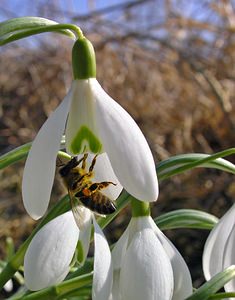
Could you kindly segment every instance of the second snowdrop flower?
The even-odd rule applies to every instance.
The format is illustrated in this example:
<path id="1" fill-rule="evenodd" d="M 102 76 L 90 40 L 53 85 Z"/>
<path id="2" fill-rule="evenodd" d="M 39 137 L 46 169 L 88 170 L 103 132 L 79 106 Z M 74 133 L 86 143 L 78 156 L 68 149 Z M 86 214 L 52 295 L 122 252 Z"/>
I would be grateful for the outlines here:
<path id="1" fill-rule="evenodd" d="M 112 295 L 109 300 L 150 300 L 154 299 L 165 300 L 182 300 L 189 296 L 192 292 L 192 283 L 190 274 L 186 264 L 177 250 L 158 228 L 152 219 L 148 214 L 147 208 L 146 213 L 132 218 L 125 232 L 115 246 L 112 253 L 113 265 L 114 270 Z"/>
<path id="2" fill-rule="evenodd" d="M 204 248 L 203 255 L 203 270 L 206 280 L 211 279 L 215 275 L 223 270 L 228 267 L 235 264 L 235 258 L 234 254 L 235 244 L 235 203 L 220 220 L 213 229 L 210 233 L 208 237 Z M 234 279 L 227 283 L 224 288 L 226 292 L 231 292 L 235 290 L 235 281 Z"/>
<path id="3" fill-rule="evenodd" d="M 81 218 L 83 214 L 84 230 L 79 230 L 71 211 L 59 216 L 48 223 L 40 230 L 36 234 L 32 240 L 26 252 L 24 260 L 24 269 L 25 283 L 27 288 L 34 291 L 46 288 L 50 286 L 55 285 L 63 281 L 69 272 L 71 262 L 73 258 L 78 240 L 80 240 L 82 247 L 78 249 L 83 251 L 83 259 L 85 261 L 90 241 L 91 219 L 90 211 L 85 208 L 81 208 Z M 94 231 L 94 244 L 95 246 L 94 261 L 93 288 L 92 289 L 93 299 L 100 300 L 108 299 L 112 286 L 112 268 L 111 255 L 108 244 L 99 226 L 93 217 Z M 77 256 L 81 256 L 80 252 Z"/>
<path id="4" fill-rule="evenodd" d="M 67 95 L 58 107 L 50 116 L 40 129 L 33 143 L 27 159 L 23 176 L 23 183 L 22 188 L 24 205 L 28 213 L 35 219 L 42 217 L 48 206 L 55 173 L 56 159 L 63 133 L 65 132 L 67 151 L 72 155 L 77 155 L 85 152 L 90 153 L 103 153 L 104 164 L 97 165 L 95 171 L 99 173 L 106 181 L 110 181 L 109 175 L 112 174 L 112 181 L 121 185 L 109 191 L 113 200 L 117 198 L 123 187 L 132 195 L 138 199 L 149 202 L 157 200 L 158 194 L 158 185 L 154 161 L 148 144 L 137 124 L 125 110 L 104 91 L 96 79 L 96 66 L 94 50 L 92 44 L 84 37 L 75 42 L 72 53 L 73 61 L 74 80 Z"/>

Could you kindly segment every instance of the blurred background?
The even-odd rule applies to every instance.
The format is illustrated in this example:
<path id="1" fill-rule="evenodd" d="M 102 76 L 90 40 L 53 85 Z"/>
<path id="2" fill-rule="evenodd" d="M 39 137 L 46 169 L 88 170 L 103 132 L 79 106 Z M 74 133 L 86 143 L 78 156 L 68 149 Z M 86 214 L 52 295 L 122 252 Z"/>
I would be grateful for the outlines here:
<path id="1" fill-rule="evenodd" d="M 156 163 L 173 155 L 192 152 L 211 153 L 233 147 L 235 143 L 235 68 L 235 1 L 223 0 L 142 0 L 136 1 L 100 0 L 62 1 L 0 0 L 0 21 L 21 16 L 36 16 L 45 17 L 60 22 L 74 23 L 81 27 L 95 47 L 97 58 L 97 76 L 105 90 L 129 112 L 140 126 L 151 147 Z M 58 34 L 46 33 L 4 46 L 0 50 L 0 150 L 2 154 L 32 140 L 45 120 L 63 98 L 72 81 L 71 54 L 72 43 L 69 39 Z M 216 170 L 197 169 L 160 183 L 160 199 L 153 205 L 152 213 L 154 217 L 173 209 L 186 208 L 202 209 L 219 217 L 232 205 L 235 193 L 234 176 Z M 6 237 L 13 237 L 16 249 L 30 233 L 35 224 L 25 212 L 21 197 L 21 183 L 24 161 L 0 172 L 0 259 L 4 258 Z M 165 232 L 181 252 L 189 266 L 196 287 L 204 282 L 201 269 L 201 254 L 208 231 L 175 230 Z M 128 207 L 108 228 L 106 232 L 111 242 L 115 242 L 122 232 L 129 220 L 130 213 Z M 57 201 L 65 192 L 57 178 L 52 193 L 52 201 Z M 229 157 L 230 161 L 235 162 L 235 157 Z"/>

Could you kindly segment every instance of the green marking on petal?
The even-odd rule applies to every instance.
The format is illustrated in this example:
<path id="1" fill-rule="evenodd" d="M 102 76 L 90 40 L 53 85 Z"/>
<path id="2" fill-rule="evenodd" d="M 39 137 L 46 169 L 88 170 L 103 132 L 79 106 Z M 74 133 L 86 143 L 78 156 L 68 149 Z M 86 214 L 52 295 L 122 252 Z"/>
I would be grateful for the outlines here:
<path id="1" fill-rule="evenodd" d="M 84 149 L 83 145 L 83 141 L 86 141 L 89 146 L 90 151 L 94 153 L 98 153 L 101 151 L 102 147 L 102 145 L 98 138 L 96 137 L 88 127 L 84 126 L 82 126 L 79 130 L 72 142 L 71 145 L 71 151 L 75 154 L 82 153 Z"/>
<path id="2" fill-rule="evenodd" d="M 84 254 L 82 242 L 79 240 L 77 244 L 77 249 L 76 247 L 77 252 L 76 255 L 76 259 L 79 264 L 82 264 L 84 259 Z"/>

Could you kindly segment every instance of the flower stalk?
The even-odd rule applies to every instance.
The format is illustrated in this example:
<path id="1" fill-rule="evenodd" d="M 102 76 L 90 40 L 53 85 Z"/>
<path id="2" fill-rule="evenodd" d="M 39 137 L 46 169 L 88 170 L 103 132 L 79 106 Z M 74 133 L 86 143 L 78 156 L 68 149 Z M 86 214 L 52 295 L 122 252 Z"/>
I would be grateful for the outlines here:
<path id="1" fill-rule="evenodd" d="M 131 203 L 132 213 L 132 217 L 139 217 L 146 216 L 150 216 L 150 207 L 149 203 L 141 201 L 138 200 L 132 197 Z"/>

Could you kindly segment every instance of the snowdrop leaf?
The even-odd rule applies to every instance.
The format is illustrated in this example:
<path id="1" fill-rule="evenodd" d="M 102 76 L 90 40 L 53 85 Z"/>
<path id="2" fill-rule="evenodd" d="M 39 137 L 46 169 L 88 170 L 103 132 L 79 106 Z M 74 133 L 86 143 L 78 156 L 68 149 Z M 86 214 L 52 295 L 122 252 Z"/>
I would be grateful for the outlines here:
<path id="1" fill-rule="evenodd" d="M 99 300 L 108 300 L 111 293 L 113 279 L 112 276 L 113 269 L 112 266 L 111 255 L 110 251 L 109 246 L 104 236 L 102 231 L 94 218 L 93 217 L 94 230 L 95 228 L 94 237 L 95 250 L 94 261 L 94 271 L 93 280 L 92 295 L 92 299 Z"/>
<path id="2" fill-rule="evenodd" d="M 231 148 L 211 155 L 198 153 L 184 154 L 171 157 L 161 162 L 157 166 L 157 172 L 160 180 L 162 180 L 181 173 L 187 170 L 192 169 L 196 167 L 204 167 L 213 168 L 225 171 L 231 173 L 235 174 L 235 165 L 230 162 L 226 160 L 221 158 L 222 157 L 230 155 L 235 153 L 235 148 Z"/>
<path id="3" fill-rule="evenodd" d="M 0 169 L 2 169 L 26 157 L 27 157 L 29 151 L 31 146 L 31 143 L 27 143 L 14 149 L 0 156 Z"/>
<path id="4" fill-rule="evenodd" d="M 215 226 L 219 219 L 212 215 L 198 210 L 188 209 L 180 209 L 178 210 L 173 211 L 163 214 L 155 219 L 156 224 L 158 225 L 161 230 L 173 229 L 178 228 L 185 228 L 206 229 L 211 229 Z"/>
<path id="5" fill-rule="evenodd" d="M 169 300 L 172 296 L 173 290 L 173 274 L 170 261 L 160 242 L 156 236 L 152 229 L 147 228 L 142 230 L 141 232 L 137 232 L 133 238 L 128 248 L 122 263 L 120 274 L 120 291 L 122 299 L 134 300 L 153 299 Z"/>
<path id="6" fill-rule="evenodd" d="M 32 146 L 28 155 L 24 169 L 22 186 L 23 202 L 26 209 L 33 219 L 37 219 L 43 216 L 48 206 L 55 173 L 57 153 L 60 147 L 61 138 L 63 134 L 71 100 L 71 89 L 70 91 L 62 102 L 42 126 L 32 144 Z"/>
<path id="7" fill-rule="evenodd" d="M 126 111 L 106 93 L 95 79 L 90 81 L 92 90 L 96 103 L 96 118 L 98 129 L 104 148 L 107 153 L 113 168 L 113 169 L 121 184 L 129 193 L 138 199 L 149 202 L 157 200 L 158 194 L 158 185 L 154 161 L 150 150 L 146 140 L 136 123 Z"/>
<path id="8" fill-rule="evenodd" d="M 65 278 L 69 271 L 69 266 L 72 260 L 76 247 L 79 235 L 79 231 L 74 219 L 71 211 L 59 216 L 48 223 L 39 231 L 36 234 L 32 240 L 26 252 L 24 260 L 24 267 L 25 281 L 27 288 L 33 291 L 39 290 L 58 283 L 62 281 Z"/>
<path id="9" fill-rule="evenodd" d="M 235 277 L 235 266 L 233 265 L 213 277 L 207 282 L 194 292 L 190 297 L 186 298 L 186 300 L 197 300 L 201 299 L 205 300 L 209 299 L 211 295 L 212 295 L 222 288 L 225 284 Z"/>

